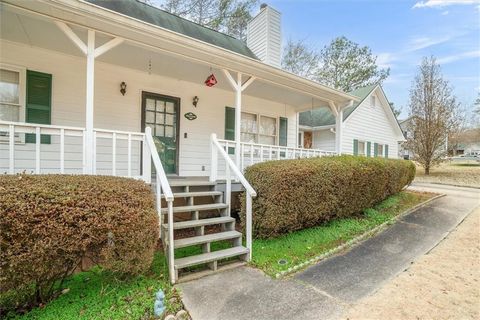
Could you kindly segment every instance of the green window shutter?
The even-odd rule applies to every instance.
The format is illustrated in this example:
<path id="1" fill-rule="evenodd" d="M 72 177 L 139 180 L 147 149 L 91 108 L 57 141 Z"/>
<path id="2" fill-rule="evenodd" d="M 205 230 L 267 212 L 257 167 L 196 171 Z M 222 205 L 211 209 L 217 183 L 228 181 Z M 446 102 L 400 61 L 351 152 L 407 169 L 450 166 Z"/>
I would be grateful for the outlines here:
<path id="1" fill-rule="evenodd" d="M 384 149 L 385 147 L 385 158 L 388 158 L 388 153 L 389 153 L 388 149 L 388 145 L 385 145 Z"/>
<path id="2" fill-rule="evenodd" d="M 279 145 L 282 146 L 287 146 L 288 124 L 288 119 L 283 117 L 280 117 L 279 122 Z"/>
<path id="3" fill-rule="evenodd" d="M 378 143 L 374 143 L 374 157 L 377 157 L 378 155 Z"/>
<path id="4" fill-rule="evenodd" d="M 225 109 L 225 134 L 224 136 L 225 140 L 230 140 L 234 141 L 235 139 L 235 108 L 232 108 L 227 106 Z M 234 150 L 233 146 L 232 148 L 229 148 L 228 153 L 230 154 L 234 154 Z"/>
<path id="5" fill-rule="evenodd" d="M 354 155 L 358 155 L 358 141 L 359 140 L 355 139 L 353 141 L 353 153 Z"/>
<path id="6" fill-rule="evenodd" d="M 51 105 L 52 83 L 52 75 L 28 70 L 27 69 L 26 100 L 26 122 L 30 123 L 47 124 L 51 124 Z M 25 142 L 30 143 L 36 143 L 36 136 L 33 134 L 26 134 Z M 46 144 L 51 144 L 51 135 L 41 135 L 41 143 Z"/>
<path id="7" fill-rule="evenodd" d="M 369 157 L 371 156 L 371 142 L 367 142 L 367 150 L 366 154 L 368 158 Z"/>

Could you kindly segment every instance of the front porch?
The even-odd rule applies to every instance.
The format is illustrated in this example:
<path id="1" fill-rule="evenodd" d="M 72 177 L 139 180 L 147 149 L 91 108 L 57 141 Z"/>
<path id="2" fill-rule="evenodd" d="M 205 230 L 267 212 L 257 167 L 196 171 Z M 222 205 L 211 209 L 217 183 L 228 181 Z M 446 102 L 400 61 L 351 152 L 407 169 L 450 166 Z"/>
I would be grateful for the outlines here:
<path id="1" fill-rule="evenodd" d="M 208 44 L 190 39 L 153 25 L 124 17 L 88 3 L 72 1 L 50 3 L 46 1 L 16 3 L 7 1 L 2 3 L 1 61 L 2 79 L 2 108 L 0 114 L 0 172 L 14 174 L 23 172 L 37 174 L 90 174 L 119 176 L 141 179 L 154 187 L 160 224 L 164 225 L 162 239 L 168 252 L 171 281 L 176 283 L 178 267 L 175 263 L 174 246 L 175 213 L 173 202 L 175 195 L 171 188 L 171 177 L 205 177 L 215 184 L 220 179 L 225 181 L 225 190 L 220 197 L 214 198 L 215 210 L 222 218 L 230 215 L 232 181 L 236 181 L 247 193 L 248 218 L 245 249 L 247 261 L 251 255 L 251 202 L 256 193 L 243 176 L 243 170 L 250 165 L 265 161 L 334 155 L 333 151 L 298 148 L 298 112 L 310 109 L 316 105 L 328 105 L 341 118 L 342 110 L 356 98 L 287 73 L 257 61 Z M 192 195 L 188 195 L 189 206 L 183 209 L 195 220 L 202 220 Z M 219 82 L 213 87 L 205 86 L 204 81 L 212 73 Z M 192 221 L 198 237 L 205 236 L 198 221 Z M 203 242 L 205 255 L 210 253 L 209 242 Z M 221 227 L 231 231 L 232 226 L 221 222 Z M 181 196 L 189 192 L 186 184 Z M 341 120 L 336 132 L 341 135 Z M 166 200 L 162 208 L 162 197 Z"/>

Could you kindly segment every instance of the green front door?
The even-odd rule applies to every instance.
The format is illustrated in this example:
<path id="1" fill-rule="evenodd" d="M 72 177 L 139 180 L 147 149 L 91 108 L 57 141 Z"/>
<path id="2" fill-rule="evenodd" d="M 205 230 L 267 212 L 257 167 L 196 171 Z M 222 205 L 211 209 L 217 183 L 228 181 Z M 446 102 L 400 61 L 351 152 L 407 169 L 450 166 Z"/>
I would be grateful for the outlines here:
<path id="1" fill-rule="evenodd" d="M 164 169 L 167 174 L 173 174 L 177 173 L 178 155 L 178 137 L 179 117 L 180 99 L 178 98 L 143 92 L 142 97 L 143 114 L 142 121 L 143 130 L 146 126 L 151 128 L 156 147 Z"/>

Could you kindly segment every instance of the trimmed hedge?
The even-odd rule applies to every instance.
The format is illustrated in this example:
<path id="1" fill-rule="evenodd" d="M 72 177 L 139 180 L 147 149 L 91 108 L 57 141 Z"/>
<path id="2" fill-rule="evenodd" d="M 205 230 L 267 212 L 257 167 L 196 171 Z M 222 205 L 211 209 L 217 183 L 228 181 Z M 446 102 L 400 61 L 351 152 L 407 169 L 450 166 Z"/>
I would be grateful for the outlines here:
<path id="1" fill-rule="evenodd" d="M 333 219 L 347 217 L 358 214 L 364 209 L 372 206 L 389 196 L 398 192 L 404 187 L 412 182 L 415 175 L 415 166 L 411 161 L 351 156 L 326 157 L 291 160 L 271 161 L 257 164 L 246 168 L 245 176 L 259 195 L 253 201 L 253 232 L 255 237 L 260 238 L 274 237 L 297 230 L 312 227 L 329 221 Z M 245 203 L 243 194 L 241 216 L 242 222 L 245 222 Z"/>
<path id="2" fill-rule="evenodd" d="M 45 302 L 53 296 L 63 280 L 80 266 L 83 259 L 87 257 L 108 270 L 125 275 L 137 274 L 147 270 L 151 265 L 158 238 L 158 218 L 155 210 L 153 193 L 146 184 L 138 180 L 114 177 L 98 176 L 40 175 L 2 175 L 0 179 L 0 303 L 0 314 L 7 309 L 23 307 L 21 304 L 31 305 Z"/>

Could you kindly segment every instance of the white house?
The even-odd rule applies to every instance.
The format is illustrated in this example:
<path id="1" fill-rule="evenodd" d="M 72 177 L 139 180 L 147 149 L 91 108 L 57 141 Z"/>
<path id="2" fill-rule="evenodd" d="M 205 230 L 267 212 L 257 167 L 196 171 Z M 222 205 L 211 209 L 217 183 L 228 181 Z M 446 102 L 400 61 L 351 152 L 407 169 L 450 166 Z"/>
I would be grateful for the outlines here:
<path id="1" fill-rule="evenodd" d="M 352 151 L 355 138 L 360 150 L 362 141 L 381 144 L 390 148 L 389 154 L 395 154 L 393 142 L 399 140 L 393 117 L 384 106 L 386 100 L 380 88 L 374 89 L 379 105 L 359 104 L 363 99 L 355 94 L 348 94 L 283 71 L 279 68 L 281 41 L 280 13 L 264 5 L 248 27 L 248 46 L 243 42 L 134 0 L 115 1 L 93 0 L 5 0 L 0 3 L 1 19 L 0 52 L 0 172 L 12 174 L 23 172 L 31 173 L 92 174 L 124 176 L 142 179 L 154 187 L 161 226 L 161 235 L 169 262 L 171 281 L 176 283 L 179 271 L 197 264 L 206 264 L 209 269 L 216 270 L 222 260 L 236 256 L 248 261 L 251 256 L 251 200 L 257 195 L 241 172 L 249 164 L 268 160 L 320 156 Z M 318 128 L 310 128 L 315 135 L 313 148 L 297 147 L 297 136 L 307 129 L 298 125 L 298 112 L 310 110 L 312 105 L 327 105 L 332 114 L 328 130 L 319 130 L 321 138 L 316 138 Z M 245 246 L 230 214 L 232 179 L 246 190 L 247 221 Z M 200 244 L 203 254 L 175 259 L 174 249 Z M 210 252 L 210 242 L 231 241 L 232 248 Z M 194 228 L 196 236 L 177 240 L 174 230 Z M 213 225 L 222 225 L 221 231 L 208 232 Z M 356 109 L 344 121 L 340 121 L 352 108 Z M 223 180 L 222 190 L 216 185 Z"/>
<path id="2" fill-rule="evenodd" d="M 343 127 L 340 135 L 337 134 L 336 119 L 332 109 L 327 106 L 317 107 L 312 110 L 299 113 L 299 147 L 319 149 L 330 151 L 338 151 L 344 154 L 350 154 L 375 157 L 398 158 L 398 148 L 399 142 L 405 141 L 404 135 L 381 86 L 377 85 L 372 85 L 350 92 L 351 95 L 357 96 L 359 100 L 343 110 Z M 340 150 L 337 150 L 336 139 L 340 140 Z"/>

